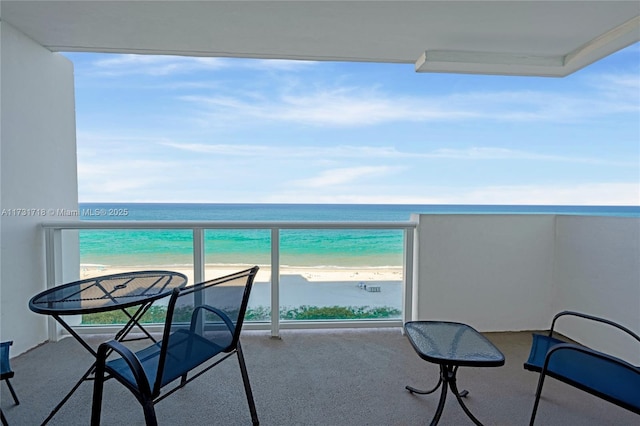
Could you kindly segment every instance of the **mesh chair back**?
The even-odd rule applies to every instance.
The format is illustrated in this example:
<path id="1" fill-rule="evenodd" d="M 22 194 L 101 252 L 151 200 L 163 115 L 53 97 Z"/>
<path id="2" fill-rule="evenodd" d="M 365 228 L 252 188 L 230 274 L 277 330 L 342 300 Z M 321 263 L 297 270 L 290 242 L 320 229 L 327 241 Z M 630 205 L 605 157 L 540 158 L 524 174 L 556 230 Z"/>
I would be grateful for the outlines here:
<path id="1" fill-rule="evenodd" d="M 237 347 L 250 293 L 258 267 L 250 269 L 180 289 L 175 290 L 169 302 L 161 352 L 158 361 L 158 373 L 154 386 L 156 390 L 218 354 L 222 352 L 231 352 Z"/>

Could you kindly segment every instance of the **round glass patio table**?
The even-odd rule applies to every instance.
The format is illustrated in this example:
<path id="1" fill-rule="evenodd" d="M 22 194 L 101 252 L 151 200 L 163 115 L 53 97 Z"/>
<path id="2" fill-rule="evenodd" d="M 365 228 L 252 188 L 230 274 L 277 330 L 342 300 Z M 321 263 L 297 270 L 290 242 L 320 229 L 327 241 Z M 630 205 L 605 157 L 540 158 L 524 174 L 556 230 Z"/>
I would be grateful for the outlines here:
<path id="1" fill-rule="evenodd" d="M 136 271 L 89 278 L 54 287 L 38 294 L 29 301 L 29 308 L 34 312 L 47 315 L 64 315 L 87 314 L 121 309 L 146 304 L 167 296 L 176 288 L 183 288 L 187 282 L 187 277 L 181 273 L 170 271 Z"/>
<path id="2" fill-rule="evenodd" d="M 33 312 L 51 316 L 63 327 L 86 349 L 96 358 L 98 353 L 65 321 L 64 316 L 71 315 L 91 314 L 118 310 L 122 311 L 126 322 L 113 338 L 122 342 L 135 326 L 148 338 L 156 342 L 152 335 L 140 324 L 140 320 L 154 302 L 170 295 L 174 290 L 184 287 L 187 283 L 187 277 L 179 272 L 157 270 L 159 271 L 139 271 L 114 274 L 85 279 L 57 286 L 46 290 L 32 297 L 28 306 Z M 42 424 L 46 424 L 67 401 L 84 380 L 90 380 L 89 376 L 95 371 L 95 361 L 71 390 L 53 410 Z"/>

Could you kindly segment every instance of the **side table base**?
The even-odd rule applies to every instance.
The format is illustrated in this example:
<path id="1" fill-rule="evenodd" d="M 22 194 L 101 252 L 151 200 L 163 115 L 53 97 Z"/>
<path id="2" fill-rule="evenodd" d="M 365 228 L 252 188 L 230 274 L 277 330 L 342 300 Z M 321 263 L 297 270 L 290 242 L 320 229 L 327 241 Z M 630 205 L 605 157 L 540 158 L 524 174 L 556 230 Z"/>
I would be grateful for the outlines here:
<path id="1" fill-rule="evenodd" d="M 417 389 L 408 385 L 404 387 L 411 393 L 423 395 L 434 393 L 437 389 L 441 387 L 441 393 L 436 412 L 429 426 L 434 426 L 438 424 L 443 411 L 446 400 L 447 392 L 447 388 L 449 388 L 465 413 L 476 425 L 483 426 L 481 422 L 473 415 L 463 402 L 462 398 L 466 397 L 469 393 L 466 389 L 461 392 L 458 391 L 456 380 L 457 366 L 446 365 L 440 364 L 440 377 L 438 382 L 435 387 L 427 391 Z"/>
<path id="2" fill-rule="evenodd" d="M 430 390 L 426 391 L 418 389 L 408 385 L 404 387 L 411 393 L 414 393 L 422 395 L 425 395 L 430 394 L 434 392 L 442 385 L 443 381 L 441 377 L 440 377 L 438 382 L 435 386 L 435 387 Z"/>

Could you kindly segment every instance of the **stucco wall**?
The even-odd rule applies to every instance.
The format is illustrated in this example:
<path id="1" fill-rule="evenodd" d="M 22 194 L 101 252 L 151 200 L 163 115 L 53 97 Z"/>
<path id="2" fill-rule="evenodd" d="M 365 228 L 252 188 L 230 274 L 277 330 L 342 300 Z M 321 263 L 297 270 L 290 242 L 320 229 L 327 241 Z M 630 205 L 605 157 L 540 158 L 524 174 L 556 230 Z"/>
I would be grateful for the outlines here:
<path id="1" fill-rule="evenodd" d="M 556 252 L 552 309 L 556 312 L 566 309 L 580 311 L 612 320 L 628 327 L 640 335 L 640 218 L 558 216 L 556 228 Z M 560 321 L 557 325 L 560 331 L 585 344 L 621 356 L 630 361 L 640 364 L 640 353 L 638 343 L 608 327 L 598 326 L 592 322 L 567 320 Z M 594 335 L 594 328 L 601 331 Z"/>
<path id="2" fill-rule="evenodd" d="M 543 328 L 550 314 L 553 255 L 553 216 L 545 215 L 419 215 L 417 277 L 414 298 L 416 305 L 415 319 L 435 319 L 465 322 L 482 331 L 498 331 Z"/>
<path id="3" fill-rule="evenodd" d="M 0 339 L 15 341 L 11 354 L 17 354 L 47 340 L 46 318 L 28 311 L 28 299 L 45 288 L 45 271 L 43 233 L 38 223 L 48 220 L 64 220 L 50 213 L 59 209 L 77 210 L 77 187 L 73 67 L 71 62 L 61 55 L 50 52 L 4 22 L 0 22 L 1 58 L 1 74 L 0 207 L 4 213 L 1 220 L 0 261 Z M 28 213 L 13 209 L 36 209 Z"/>
<path id="4" fill-rule="evenodd" d="M 482 331 L 525 330 L 544 330 L 550 327 L 553 315 L 564 310 L 572 310 L 611 319 L 640 334 L 640 218 L 537 215 L 419 215 L 416 270 L 417 274 L 414 292 L 414 319 L 447 320 L 465 322 Z M 580 342 L 640 364 L 640 355 L 636 342 L 611 328 L 584 321 L 565 319 L 557 324 L 557 330 Z"/>

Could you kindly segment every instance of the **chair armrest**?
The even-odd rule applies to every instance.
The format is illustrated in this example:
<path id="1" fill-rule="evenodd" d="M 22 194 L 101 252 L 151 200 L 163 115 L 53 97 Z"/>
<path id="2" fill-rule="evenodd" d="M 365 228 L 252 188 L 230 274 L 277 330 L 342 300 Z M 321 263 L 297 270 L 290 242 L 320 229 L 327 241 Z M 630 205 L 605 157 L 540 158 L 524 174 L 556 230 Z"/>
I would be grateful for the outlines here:
<path id="1" fill-rule="evenodd" d="M 598 322 L 612 326 L 628 334 L 640 343 L 640 337 L 635 333 L 626 327 L 620 324 L 614 322 L 610 320 L 583 313 L 572 311 L 562 311 L 554 316 L 549 334 L 551 338 L 555 327 L 556 320 L 563 316 L 573 316 L 581 318 Z"/>
<path id="2" fill-rule="evenodd" d="M 191 321 L 190 330 L 192 332 L 195 330 L 197 314 L 201 309 L 206 310 L 215 314 L 221 318 L 227 326 L 232 334 L 235 330 L 235 326 L 231 320 L 224 312 L 217 308 L 213 307 L 209 305 L 202 305 L 193 310 Z"/>
<path id="3" fill-rule="evenodd" d="M 135 380 L 139 390 L 142 394 L 149 395 L 151 394 L 151 388 L 148 379 L 140 361 L 135 354 L 128 348 L 115 340 L 111 340 L 100 345 L 98 349 L 97 363 L 106 364 L 106 359 L 111 351 L 118 353 L 125 362 L 130 370 Z M 113 369 L 109 368 L 109 371 L 113 374 L 120 374 Z"/>

